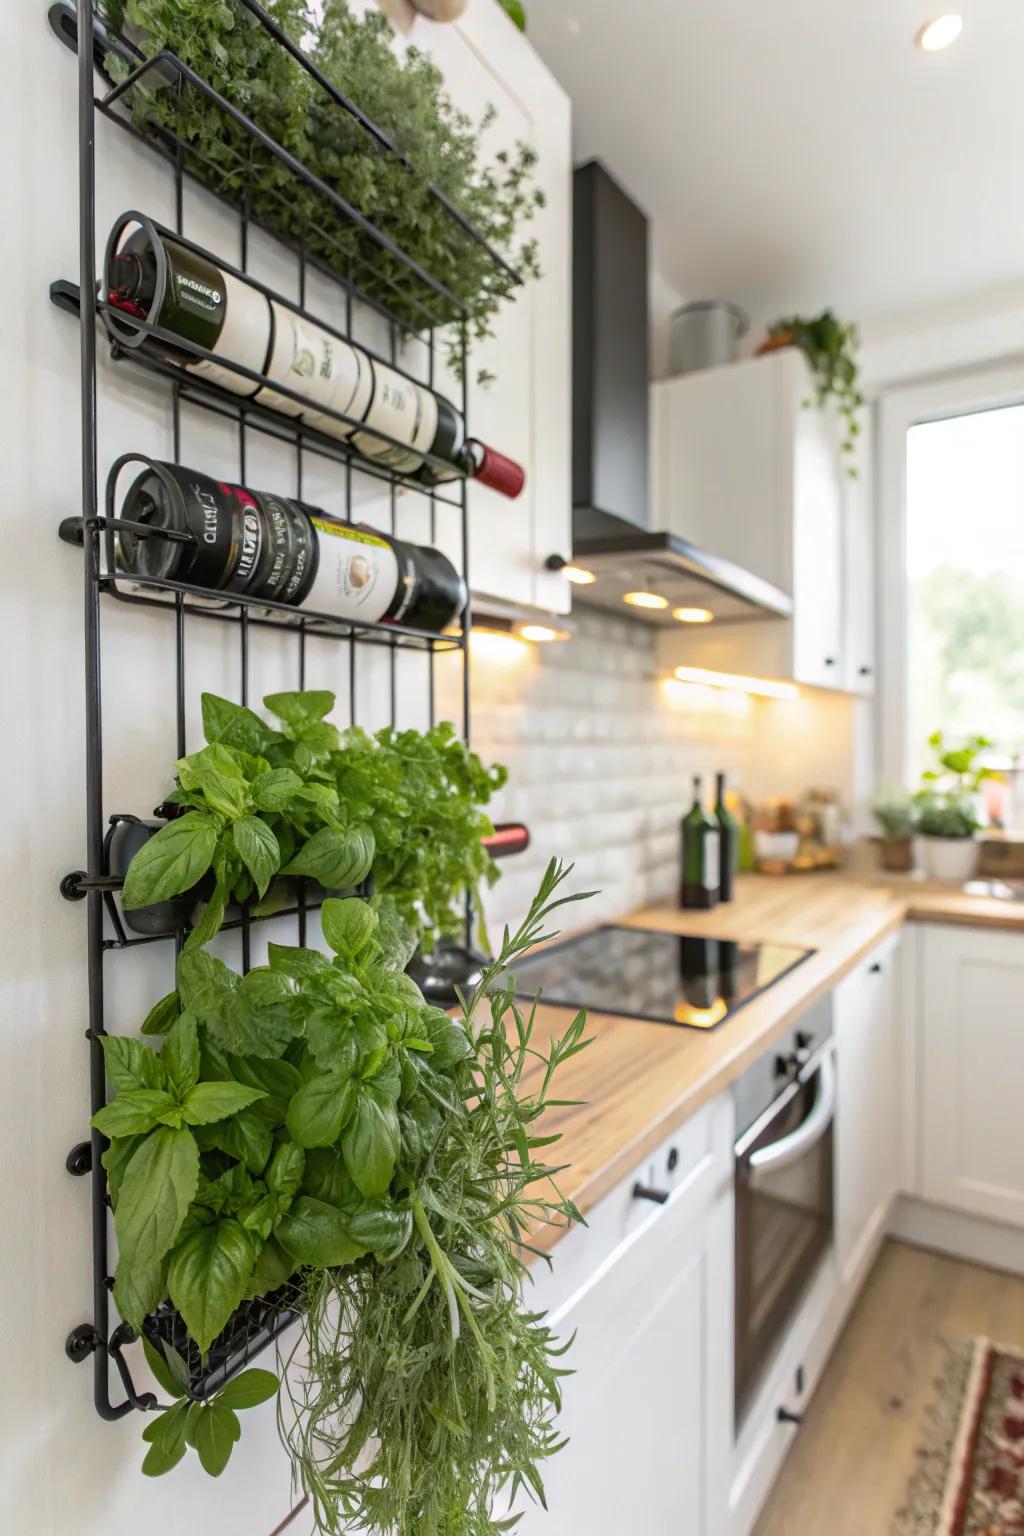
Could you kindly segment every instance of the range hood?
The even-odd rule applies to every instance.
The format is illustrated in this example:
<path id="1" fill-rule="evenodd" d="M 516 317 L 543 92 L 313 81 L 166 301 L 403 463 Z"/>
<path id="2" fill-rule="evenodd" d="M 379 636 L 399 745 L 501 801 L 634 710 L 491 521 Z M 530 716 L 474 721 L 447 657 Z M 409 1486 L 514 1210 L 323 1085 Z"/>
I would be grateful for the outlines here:
<path id="1" fill-rule="evenodd" d="M 672 609 L 710 610 L 716 624 L 790 617 L 793 607 L 789 595 L 753 574 L 694 545 L 675 534 L 650 528 L 649 486 L 648 223 L 644 214 L 597 160 L 588 162 L 574 172 L 573 261 L 573 562 L 595 578 L 575 590 L 578 600 L 678 629 Z M 667 600 L 661 607 L 626 606 L 624 596 L 633 592 L 650 593 Z"/>

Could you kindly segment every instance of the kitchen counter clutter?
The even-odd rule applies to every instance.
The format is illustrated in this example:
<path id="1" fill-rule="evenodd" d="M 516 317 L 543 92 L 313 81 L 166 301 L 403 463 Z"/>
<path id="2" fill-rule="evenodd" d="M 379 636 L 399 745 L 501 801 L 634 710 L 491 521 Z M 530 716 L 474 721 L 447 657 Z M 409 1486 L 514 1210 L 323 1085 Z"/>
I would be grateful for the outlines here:
<path id="1" fill-rule="evenodd" d="M 609 1012 L 589 1011 L 587 1029 L 593 1044 L 563 1068 L 560 1097 L 581 1102 L 549 1112 L 543 1123 L 544 1134 L 560 1132 L 559 1161 L 568 1164 L 565 1192 L 585 1214 L 669 1134 L 730 1084 L 805 1010 L 829 991 L 890 934 L 909 921 L 1024 932 L 1024 903 L 965 894 L 957 889 L 884 876 L 864 879 L 822 874 L 792 877 L 740 876 L 734 902 L 710 911 L 682 910 L 668 902 L 642 909 L 621 920 L 632 926 L 679 934 L 810 947 L 814 953 L 715 1030 L 704 1031 L 647 1022 Z M 542 1037 L 556 1031 L 565 1011 L 540 1005 L 537 1022 Z M 552 1247 L 561 1233 L 548 1232 L 540 1246 Z"/>

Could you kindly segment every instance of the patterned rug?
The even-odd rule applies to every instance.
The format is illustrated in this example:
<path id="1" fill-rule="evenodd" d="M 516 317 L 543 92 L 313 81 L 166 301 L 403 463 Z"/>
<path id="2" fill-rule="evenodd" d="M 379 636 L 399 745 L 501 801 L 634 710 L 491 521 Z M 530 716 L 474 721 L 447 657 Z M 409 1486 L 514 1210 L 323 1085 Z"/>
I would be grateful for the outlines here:
<path id="1" fill-rule="evenodd" d="M 1024 1536 L 1024 1353 L 1018 1347 L 999 1345 L 982 1338 L 951 1345 L 948 1363 L 931 1416 L 930 1436 L 908 1494 L 907 1504 L 896 1520 L 892 1536 Z"/>

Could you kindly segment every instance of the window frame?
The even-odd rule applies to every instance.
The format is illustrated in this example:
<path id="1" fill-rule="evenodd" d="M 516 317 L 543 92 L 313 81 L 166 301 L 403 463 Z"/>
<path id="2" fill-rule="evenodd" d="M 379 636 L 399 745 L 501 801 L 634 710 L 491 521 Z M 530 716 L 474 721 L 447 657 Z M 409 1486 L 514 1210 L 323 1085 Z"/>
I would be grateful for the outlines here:
<path id="1" fill-rule="evenodd" d="M 899 784 L 907 783 L 908 607 L 906 559 L 907 531 L 907 434 L 912 427 L 925 423 L 1024 404 L 1024 360 L 892 388 L 879 397 L 876 408 L 877 601 L 878 613 L 877 767 L 879 780 Z"/>

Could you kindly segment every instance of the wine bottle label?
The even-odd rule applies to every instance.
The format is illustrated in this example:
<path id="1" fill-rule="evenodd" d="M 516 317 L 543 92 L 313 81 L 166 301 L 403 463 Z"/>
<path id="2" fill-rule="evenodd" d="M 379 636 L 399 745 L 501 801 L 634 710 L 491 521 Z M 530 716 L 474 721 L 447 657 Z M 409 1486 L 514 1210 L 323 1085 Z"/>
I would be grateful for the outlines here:
<path id="1" fill-rule="evenodd" d="M 312 404 L 361 418 L 368 402 L 371 388 L 369 359 L 365 353 L 334 336 L 314 322 L 274 301 L 271 306 L 273 314 L 273 342 L 265 371 L 270 379 L 283 384 Z M 341 439 L 350 437 L 353 427 L 333 417 L 305 408 L 302 402 L 265 387 L 256 397 L 260 403 L 293 417 L 301 416 L 318 429 Z"/>
<path id="2" fill-rule="evenodd" d="M 212 268 L 219 280 L 221 297 L 216 307 L 218 329 L 215 339 L 201 343 L 227 361 L 236 363 L 254 372 L 262 372 L 266 365 L 271 333 L 271 306 L 264 294 L 230 274 Z M 235 394 L 252 396 L 260 387 L 247 378 L 207 360 L 201 360 L 188 365 L 189 371 L 206 378 Z M 201 297 L 194 285 L 188 290 L 192 304 L 200 304 Z M 185 279 L 176 272 L 174 278 L 179 292 L 183 291 Z"/>
<path id="3" fill-rule="evenodd" d="M 434 394 L 381 363 L 373 360 L 374 389 L 366 419 L 366 425 L 386 432 L 401 443 L 408 443 L 412 453 L 365 432 L 360 432 L 353 439 L 355 446 L 366 456 L 400 473 L 410 473 L 420 466 L 422 453 L 429 451 L 436 435 L 438 420 L 438 402 Z"/>
<path id="4" fill-rule="evenodd" d="M 322 513 L 316 513 L 310 518 L 319 538 L 319 560 L 317 572 L 304 604 L 310 608 L 347 619 L 377 622 L 387 614 L 395 597 L 401 574 L 397 555 L 385 538 L 343 522 Z"/>
<path id="5" fill-rule="evenodd" d="M 702 884 L 709 890 L 717 891 L 720 884 L 720 842 L 718 829 L 710 828 L 704 832 L 703 867 Z"/>

